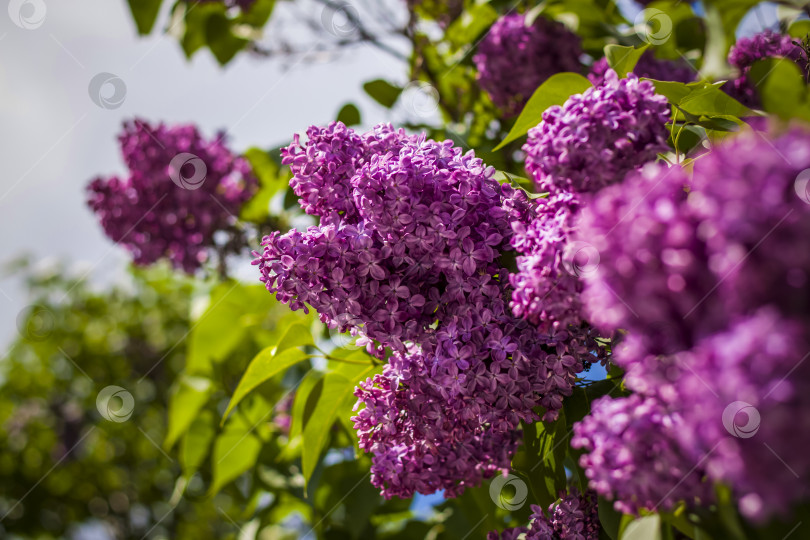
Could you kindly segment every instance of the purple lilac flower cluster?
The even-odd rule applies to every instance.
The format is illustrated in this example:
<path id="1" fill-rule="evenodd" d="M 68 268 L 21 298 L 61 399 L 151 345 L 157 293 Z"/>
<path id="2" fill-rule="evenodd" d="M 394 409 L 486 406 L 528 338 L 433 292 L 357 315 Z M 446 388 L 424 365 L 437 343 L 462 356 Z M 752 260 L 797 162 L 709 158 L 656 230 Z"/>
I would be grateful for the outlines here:
<path id="1" fill-rule="evenodd" d="M 577 425 L 573 445 L 591 452 L 581 459 L 596 491 L 615 498 L 617 507 L 625 511 L 673 506 L 678 500 L 704 501 L 711 497 L 710 482 L 723 482 L 735 489 L 742 514 L 757 521 L 789 510 L 791 505 L 810 496 L 805 485 L 795 479 L 810 472 L 810 458 L 800 450 L 810 444 L 810 423 L 805 412 L 810 406 L 810 365 L 803 362 L 807 352 L 810 252 L 806 232 L 810 227 L 810 199 L 799 173 L 810 166 L 810 134 L 800 128 L 776 136 L 746 132 L 726 141 L 695 163 L 691 179 L 679 168 L 650 167 L 620 185 L 603 190 L 583 214 L 579 237 L 593 242 L 602 257 L 598 271 L 586 282 L 583 300 L 591 320 L 603 329 L 628 328 L 632 337 L 614 351 L 614 361 L 627 370 L 626 385 L 637 394 L 623 400 L 604 399 L 594 405 L 592 415 Z"/>
<path id="2" fill-rule="evenodd" d="M 478 47 L 478 52 L 473 59 L 478 72 L 477 78 L 482 88 L 487 92 L 494 103 L 508 115 L 515 115 L 519 112 L 537 88 L 552 75 L 562 72 L 580 72 L 581 38 L 561 24 L 541 16 L 528 26 L 525 16 L 520 14 L 511 14 L 498 19 Z"/>
<path id="3" fill-rule="evenodd" d="M 728 60 L 731 65 L 739 71 L 737 77 L 728 81 L 723 87 L 727 93 L 748 107 L 757 108 L 761 106 L 760 99 L 755 85 L 749 78 L 749 72 L 754 63 L 760 60 L 773 57 L 784 57 L 797 63 L 803 74 L 808 72 L 808 59 L 802 48 L 794 43 L 794 38 L 768 30 L 750 37 L 738 40 L 729 52 Z"/>
<path id="4" fill-rule="evenodd" d="M 232 226 L 242 206 L 254 193 L 257 183 L 246 160 L 233 154 L 225 145 L 222 132 L 211 140 L 205 139 L 193 125 L 167 126 L 163 124 L 152 126 L 141 120 L 124 123 L 124 131 L 119 137 L 122 153 L 130 174 L 125 177 L 96 178 L 88 186 L 88 205 L 98 217 L 107 236 L 130 251 L 136 264 L 150 264 L 166 256 L 175 267 L 192 274 L 208 257 L 208 249 L 214 246 L 214 233 Z M 174 170 L 173 160 L 182 153 L 191 154 L 192 171 Z M 199 182 L 185 188 L 172 180 L 187 174 L 199 176 Z"/>
<path id="5" fill-rule="evenodd" d="M 634 74 L 640 78 L 688 83 L 696 81 L 697 70 L 684 61 L 661 60 L 657 58 L 651 49 L 642 54 L 633 70 Z M 592 65 L 588 78 L 595 87 L 605 84 L 605 77 L 610 68 L 606 57 L 602 57 Z"/>
<path id="6" fill-rule="evenodd" d="M 511 222 L 525 220 L 532 210 L 522 192 L 500 184 L 492 178 L 494 172 L 471 153 L 465 155 L 449 141 L 438 143 L 382 125 L 361 136 L 340 123 L 332 123 L 327 129 L 311 128 L 306 149 L 297 141 L 283 152 L 283 162 L 289 164 L 294 174 L 291 185 L 306 212 L 320 217 L 320 224 L 302 232 L 275 233 L 263 239 L 264 251 L 257 261 L 267 288 L 295 310 L 312 306 L 327 325 L 359 334 L 378 344 L 376 351 L 369 342 L 369 351 L 382 355 L 385 346 L 403 352 L 407 343 L 425 344 L 436 331 L 432 327 L 436 321 L 448 321 L 477 306 L 497 306 L 507 271 L 499 265 L 500 252 L 510 249 Z"/>
<path id="7" fill-rule="evenodd" d="M 610 70 L 605 75 L 604 84 L 570 97 L 563 106 L 552 106 L 543 113 L 542 122 L 530 130 L 528 140 L 523 149 L 526 153 L 526 167 L 540 191 L 594 192 L 607 185 L 621 181 L 625 174 L 654 159 L 658 153 L 666 150 L 668 134 L 666 123 L 669 117 L 669 106 L 665 96 L 657 95 L 651 81 L 640 81 L 633 73 L 620 80 L 614 71 Z"/>
<path id="8" fill-rule="evenodd" d="M 570 494 L 564 494 L 562 498 L 551 505 L 546 513 L 540 506 L 532 505 L 531 521 L 528 527 L 521 527 L 504 530 L 501 534 L 494 530 L 488 534 L 487 540 L 514 540 L 524 533 L 524 540 L 595 540 L 599 538 L 600 524 L 599 526 L 597 499 L 595 492 L 589 491 L 582 495 L 575 491 Z"/>
<path id="9" fill-rule="evenodd" d="M 520 255 L 517 259 L 518 273 L 510 276 L 514 291 L 510 305 L 515 315 L 525 318 L 537 326 L 544 335 L 563 331 L 572 326 L 580 327 L 584 325 L 580 297 L 582 281 L 598 263 L 598 253 L 589 244 L 571 241 L 586 194 L 622 180 L 623 176 L 666 149 L 668 108 L 666 98 L 654 94 L 651 82 L 641 82 L 632 74 L 620 81 L 612 69 L 606 73 L 604 83 L 570 99 L 561 107 L 553 107 L 544 113 L 542 123 L 530 131 L 526 146 L 526 167 L 541 190 L 550 191 L 549 198 L 537 200 L 536 216 L 531 224 L 515 223 L 512 244 Z"/>
<path id="10" fill-rule="evenodd" d="M 546 420 L 555 419 L 585 360 L 595 360 L 596 344 L 588 331 L 578 330 L 538 339 L 537 329 L 508 312 L 509 272 L 500 265 L 501 254 L 511 249 L 512 223 L 528 223 L 535 212 L 523 193 L 493 180 L 493 172 L 471 153 L 465 155 L 449 141 L 440 143 L 382 125 L 362 135 L 336 122 L 326 128 L 310 128 L 306 145 L 297 140 L 282 155 L 294 174 L 291 184 L 305 211 L 320 218 L 318 227 L 267 236 L 256 261 L 268 290 L 294 309 L 315 308 L 326 324 L 355 333 L 371 352 L 384 358 L 389 348 L 392 352 L 382 373 L 362 383 L 356 391 L 360 410 L 354 420 L 363 450 L 373 453 L 372 482 L 387 496 L 411 497 L 414 492 L 430 493 L 443 488 L 450 497 L 507 467 L 517 444 L 519 422 L 536 420 L 535 407 L 544 406 Z"/>

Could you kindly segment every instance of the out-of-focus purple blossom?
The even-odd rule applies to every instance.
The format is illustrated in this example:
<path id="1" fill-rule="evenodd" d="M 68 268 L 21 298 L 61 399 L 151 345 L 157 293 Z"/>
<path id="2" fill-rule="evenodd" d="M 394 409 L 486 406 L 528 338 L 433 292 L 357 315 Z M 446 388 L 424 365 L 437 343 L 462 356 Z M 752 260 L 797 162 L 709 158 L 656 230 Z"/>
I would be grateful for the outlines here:
<path id="1" fill-rule="evenodd" d="M 756 109 L 762 105 L 755 85 L 749 78 L 749 72 L 754 63 L 765 58 L 782 57 L 792 60 L 797 64 L 803 73 L 807 73 L 808 67 L 808 60 L 806 54 L 801 47 L 794 43 L 795 38 L 768 30 L 750 37 L 739 39 L 729 52 L 728 60 L 731 65 L 739 71 L 737 77 L 730 80 L 723 86 L 723 90 L 746 106 Z"/>
<path id="2" fill-rule="evenodd" d="M 647 78 L 657 80 L 689 83 L 696 81 L 697 70 L 684 61 L 665 60 L 656 58 L 653 50 L 648 50 L 642 54 L 632 72 L 639 78 Z M 603 56 L 592 65 L 588 78 L 594 86 L 604 85 L 606 72 L 610 69 L 607 59 Z"/>
<path id="3" fill-rule="evenodd" d="M 585 470 L 591 488 L 614 501 L 614 507 L 621 512 L 632 514 L 641 509 L 670 509 L 681 500 L 692 501 L 697 497 L 710 497 L 711 489 L 701 482 L 703 470 L 697 467 L 692 454 L 686 453 L 679 444 L 679 432 L 690 428 L 679 415 L 672 413 L 656 399 L 634 395 L 627 398 L 601 398 L 593 403 L 590 414 L 575 425 L 572 446 L 587 451 L 579 460 Z"/>
<path id="4" fill-rule="evenodd" d="M 494 103 L 508 115 L 515 115 L 519 112 L 537 88 L 552 75 L 562 72 L 580 72 L 582 68 L 579 58 L 581 54 L 581 38 L 561 24 L 539 15 L 531 25 L 527 25 L 525 16 L 520 14 L 509 14 L 496 21 L 480 44 L 473 60 L 478 71 L 477 78 L 482 88 L 487 92 Z"/>
<path id="5" fill-rule="evenodd" d="M 88 205 L 98 217 L 107 236 L 130 251 L 136 264 L 150 264 L 165 256 L 176 267 L 192 274 L 208 257 L 208 249 L 214 246 L 214 233 L 232 226 L 243 204 L 253 195 L 257 182 L 246 160 L 233 154 L 224 144 L 224 134 L 220 133 L 212 140 L 205 139 L 193 125 L 167 126 L 161 123 L 153 127 L 140 119 L 125 123 L 119 139 L 124 160 L 130 172 L 126 177 L 95 178 L 88 186 Z M 171 178 L 187 174 L 184 170 L 173 170 L 172 161 L 183 152 L 201 160 L 188 175 L 197 175 L 202 171 L 205 177 L 189 189 L 177 185 Z"/>
<path id="6" fill-rule="evenodd" d="M 810 442 L 806 411 L 810 406 L 810 364 L 803 363 L 810 346 L 807 339 L 810 257 L 806 231 L 810 229 L 810 207 L 806 181 L 799 173 L 810 166 L 810 134 L 797 127 L 781 134 L 745 132 L 727 140 L 696 162 L 690 177 L 681 168 L 650 167 L 599 193 L 584 213 L 578 234 L 598 247 L 602 259 L 596 274 L 586 281 L 582 298 L 591 321 L 606 329 L 629 329 L 629 338 L 614 349 L 612 360 L 626 370 L 626 385 L 637 394 L 627 399 L 603 400 L 594 405 L 593 414 L 577 426 L 573 444 L 590 452 L 581 459 L 594 488 L 626 511 L 660 505 L 666 507 L 681 499 L 691 502 L 708 500 L 707 486 L 719 481 L 733 488 L 744 516 L 759 521 L 784 512 L 810 495 L 803 484 L 795 480 L 810 471 L 810 460 L 803 450 Z M 692 470 L 683 480 L 680 472 Z"/>
<path id="7" fill-rule="evenodd" d="M 499 533 L 498 531 L 490 531 L 487 536 L 487 540 L 519 540 L 522 534 L 528 533 L 528 527 L 516 527 L 512 528 L 506 529 Z"/>
<path id="8" fill-rule="evenodd" d="M 565 191 L 580 193 L 596 191 L 610 184 L 620 182 L 627 173 L 654 159 L 659 152 L 666 151 L 668 132 L 666 126 L 669 116 L 669 106 L 665 97 L 655 94 L 654 87 L 650 81 L 640 81 L 633 73 L 621 81 L 611 69 L 605 75 L 605 84 L 570 97 L 563 106 L 552 106 L 544 112 L 542 122 L 530 130 L 527 143 L 523 146 L 526 156 L 526 167 L 540 191 L 558 192 Z"/>
<path id="9" fill-rule="evenodd" d="M 696 162 L 691 179 L 678 167 L 651 166 L 619 185 L 602 190 L 583 212 L 577 239 L 594 245 L 600 256 L 599 268 L 588 278 L 583 295 L 588 320 L 604 331 L 622 328 L 646 339 L 649 353 L 664 354 L 689 349 L 700 339 L 728 327 L 735 315 L 748 315 L 767 303 L 775 305 L 785 314 L 805 317 L 808 312 L 810 249 L 805 231 L 810 230 L 810 207 L 796 191 L 798 173 L 810 166 L 810 133 L 795 128 L 782 136 L 743 133 L 717 146 L 711 153 Z"/>

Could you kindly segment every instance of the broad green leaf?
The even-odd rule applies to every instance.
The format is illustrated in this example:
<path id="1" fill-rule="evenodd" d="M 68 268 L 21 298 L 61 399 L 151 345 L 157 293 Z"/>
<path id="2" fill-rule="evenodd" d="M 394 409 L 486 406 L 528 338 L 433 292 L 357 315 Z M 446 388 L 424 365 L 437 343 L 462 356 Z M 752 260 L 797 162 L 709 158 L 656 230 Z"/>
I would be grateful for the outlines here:
<path id="1" fill-rule="evenodd" d="M 323 372 L 314 370 L 310 370 L 302 379 L 296 390 L 292 409 L 290 431 L 289 437 L 291 439 L 302 434 L 303 430 L 311 415 L 319 399 L 323 383 Z"/>
<path id="2" fill-rule="evenodd" d="M 598 512 L 599 522 L 602 528 L 611 540 L 619 540 L 619 531 L 622 517 L 622 513 L 618 512 L 614 507 L 612 501 L 609 501 L 601 496 L 599 496 L 597 508 Z"/>
<path id="3" fill-rule="evenodd" d="M 494 150 L 502 148 L 507 144 L 527 134 L 529 130 L 541 122 L 544 111 L 554 105 L 562 105 L 571 95 L 582 93 L 592 86 L 588 79 L 576 73 L 560 73 L 552 76 L 548 79 L 537 89 L 529 100 L 507 136 Z"/>
<path id="4" fill-rule="evenodd" d="M 628 73 L 632 72 L 640 58 L 648 48 L 649 44 L 638 48 L 622 46 L 614 44 L 610 44 L 605 47 L 605 56 L 609 65 L 617 74 L 620 78 L 624 78 Z"/>
<path id="5" fill-rule="evenodd" d="M 179 7 L 176 9 L 185 9 L 184 19 L 185 25 L 184 33 L 181 41 L 181 45 L 187 58 L 190 59 L 195 52 L 207 44 L 206 25 L 208 18 L 215 14 L 223 16 L 226 10 L 225 4 L 212 2 L 208 3 L 194 5 L 193 8 L 185 7 Z"/>
<path id="6" fill-rule="evenodd" d="M 678 103 L 679 107 L 692 114 L 700 116 L 716 116 L 729 115 L 739 117 L 750 116 L 755 113 L 724 92 L 719 86 L 713 85 L 708 85 L 701 89 L 693 89 L 692 92 Z"/>
<path id="7" fill-rule="evenodd" d="M 209 493 L 213 494 L 218 492 L 221 488 L 254 466 L 262 447 L 262 442 L 254 431 L 254 425 L 250 425 L 242 416 L 237 415 L 221 434 L 215 439 L 211 460 L 213 479 Z"/>
<path id="8" fill-rule="evenodd" d="M 797 117 L 806 120 L 810 120 L 810 107 L 808 103 L 808 91 L 807 84 L 800 68 L 793 61 L 783 58 L 769 58 L 755 63 L 750 70 L 750 78 L 755 84 L 760 95 L 764 110 L 786 120 Z"/>
<path id="9" fill-rule="evenodd" d="M 169 400 L 168 411 L 168 425 L 167 434 L 163 445 L 165 449 L 170 449 L 178 439 L 189 427 L 200 410 L 208 400 L 213 388 L 213 383 L 208 379 L 201 377 L 182 375 L 177 384 L 176 389 Z"/>
<path id="10" fill-rule="evenodd" d="M 794 22 L 790 26 L 788 30 L 788 34 L 798 40 L 802 39 L 810 33 L 810 20 L 806 19 L 802 19 Z"/>
<path id="11" fill-rule="evenodd" d="M 158 16 L 162 2 L 162 0 L 128 0 L 129 7 L 139 35 L 146 35 L 150 33 Z"/>
<path id="12" fill-rule="evenodd" d="M 304 323 L 294 323 L 287 328 L 280 338 L 274 352 L 275 354 L 279 354 L 289 349 L 296 347 L 314 344 L 311 327 Z"/>
<path id="13" fill-rule="evenodd" d="M 337 116 L 336 120 L 348 126 L 352 126 L 360 124 L 362 121 L 359 109 L 353 103 L 347 103 L 342 107 Z"/>
<path id="14" fill-rule="evenodd" d="M 269 208 L 270 202 L 274 195 L 288 186 L 289 174 L 282 173 L 279 166 L 272 158 L 269 153 L 258 148 L 250 148 L 243 154 L 250 164 L 254 174 L 258 178 L 259 188 L 255 194 L 243 207 L 240 213 L 240 218 L 244 220 L 259 223 L 265 220 L 269 214 Z"/>
<path id="15" fill-rule="evenodd" d="M 179 459 L 183 472 L 186 477 L 191 476 L 200 466 L 208 455 L 211 442 L 216 434 L 216 420 L 213 412 L 206 410 L 200 413 L 194 420 L 191 425 L 181 438 L 180 443 Z"/>
<path id="16" fill-rule="evenodd" d="M 220 65 L 223 66 L 229 62 L 236 54 L 248 44 L 248 40 L 234 35 L 231 28 L 232 23 L 224 13 L 212 13 L 205 23 L 205 35 L 206 43 Z"/>
<path id="17" fill-rule="evenodd" d="M 275 0 L 255 0 L 246 13 L 240 13 L 236 20 L 240 24 L 246 24 L 258 28 L 263 27 L 269 19 L 273 11 L 275 4 Z"/>
<path id="18" fill-rule="evenodd" d="M 397 100 L 403 89 L 393 85 L 386 81 L 381 79 L 377 79 L 365 83 L 363 87 L 367 94 L 380 104 L 387 108 L 391 108 Z"/>
<path id="19" fill-rule="evenodd" d="M 688 85 L 681 82 L 667 81 L 662 81 L 646 78 L 642 78 L 642 80 L 649 80 L 655 87 L 655 92 L 666 97 L 670 103 L 676 104 L 691 93 L 692 89 Z"/>
<path id="20" fill-rule="evenodd" d="M 302 462 L 302 471 L 305 482 L 309 481 L 320 459 L 321 454 L 328 440 L 330 431 L 342 403 L 354 392 L 354 384 L 345 377 L 334 373 L 327 373 L 324 377 L 323 388 L 315 409 L 305 427 L 303 433 Z"/>
<path id="21" fill-rule="evenodd" d="M 641 517 L 629 523 L 621 536 L 621 540 L 663 540 L 661 532 L 661 520 L 660 516 L 656 514 Z"/>
<path id="22" fill-rule="evenodd" d="M 489 3 L 480 3 L 472 6 L 468 9 L 448 27 L 444 38 L 456 49 L 476 42 L 477 38 L 495 22 L 498 18 L 498 13 Z"/>
<path id="23" fill-rule="evenodd" d="M 253 390 L 266 381 L 296 364 L 310 358 L 310 355 L 296 348 L 285 349 L 279 352 L 274 347 L 262 350 L 250 363 L 234 393 L 222 418 L 222 423 L 225 422 L 233 408 Z"/>

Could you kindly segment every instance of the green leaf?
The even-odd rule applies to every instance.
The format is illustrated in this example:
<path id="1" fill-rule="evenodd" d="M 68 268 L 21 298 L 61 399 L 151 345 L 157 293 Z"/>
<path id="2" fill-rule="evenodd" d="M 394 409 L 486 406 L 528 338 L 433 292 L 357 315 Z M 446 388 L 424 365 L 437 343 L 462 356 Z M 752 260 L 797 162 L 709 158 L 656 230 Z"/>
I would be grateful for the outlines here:
<path id="1" fill-rule="evenodd" d="M 216 421 L 214 413 L 211 411 L 205 410 L 196 417 L 181 439 L 180 444 L 179 460 L 185 476 L 190 476 L 198 469 L 205 459 L 208 454 L 211 442 L 216 434 Z"/>
<path id="2" fill-rule="evenodd" d="M 798 20 L 791 24 L 788 30 L 789 35 L 800 40 L 809 34 L 810 34 L 810 20 L 806 19 L 801 19 L 803 20 Z"/>
<path id="3" fill-rule="evenodd" d="M 266 381 L 296 364 L 310 358 L 310 355 L 298 349 L 292 348 L 283 349 L 279 351 L 277 347 L 263 349 L 250 363 L 245 373 L 239 383 L 227 407 L 222 419 L 223 425 L 232 410 L 241 401 L 253 390 Z"/>
<path id="4" fill-rule="evenodd" d="M 524 444 L 519 450 L 512 462 L 512 467 L 527 479 L 534 499 L 539 505 L 546 507 L 558 499 L 558 493 L 566 488 L 567 483 L 564 462 L 568 447 L 568 432 L 564 412 L 561 412 L 560 418 L 553 422 L 536 422 L 524 427 Z"/>
<path id="5" fill-rule="evenodd" d="M 258 148 L 250 148 L 243 154 L 250 164 L 254 174 L 257 178 L 259 183 L 259 189 L 254 195 L 243 207 L 240 213 L 240 219 L 257 223 L 261 223 L 266 219 L 270 212 L 269 208 L 271 199 L 281 190 L 288 186 L 289 174 L 282 174 L 279 166 L 272 158 L 268 152 Z"/>
<path id="6" fill-rule="evenodd" d="M 224 432 L 216 438 L 211 460 L 213 479 L 209 494 L 215 494 L 224 486 L 254 466 L 262 447 L 262 442 L 254 432 L 254 425 L 249 424 L 245 418 L 238 415 L 229 423 Z"/>
<path id="7" fill-rule="evenodd" d="M 336 120 L 348 126 L 352 126 L 360 124 L 362 121 L 359 109 L 353 103 L 348 103 L 343 106 L 339 112 Z"/>
<path id="8" fill-rule="evenodd" d="M 213 3 L 197 4 L 193 8 L 183 7 L 177 9 L 185 9 L 184 19 L 185 25 L 184 33 L 181 41 L 181 45 L 187 58 L 191 58 L 195 52 L 207 44 L 206 25 L 208 18 L 214 14 L 221 14 L 223 17 L 226 10 L 224 3 Z"/>
<path id="9" fill-rule="evenodd" d="M 367 94 L 383 106 L 390 109 L 396 102 L 403 89 L 393 85 L 386 81 L 381 79 L 377 79 L 365 83 L 363 87 Z"/>
<path id="10" fill-rule="evenodd" d="M 783 58 L 771 58 L 757 61 L 751 68 L 749 75 L 756 86 L 761 98 L 764 110 L 786 120 L 798 117 L 810 122 L 810 107 L 808 103 L 808 93 L 807 84 L 800 68 L 793 61 Z"/>
<path id="11" fill-rule="evenodd" d="M 619 540 L 619 530 L 622 518 L 622 514 L 615 509 L 612 501 L 609 501 L 601 496 L 599 496 L 597 506 L 599 521 L 602 528 L 611 540 Z"/>
<path id="12" fill-rule="evenodd" d="M 314 370 L 310 370 L 301 381 L 296 390 L 291 416 L 290 434 L 289 435 L 290 439 L 302 434 L 305 427 L 319 399 L 323 383 L 323 372 Z"/>
<path id="13" fill-rule="evenodd" d="M 344 402 L 353 395 L 354 384 L 345 377 L 335 373 L 327 373 L 323 380 L 323 388 L 315 409 L 305 427 L 303 433 L 302 462 L 302 471 L 305 482 L 309 481 L 320 459 L 321 454 L 328 440 L 331 428 L 335 421 L 337 413 Z"/>
<path id="14" fill-rule="evenodd" d="M 527 134 L 529 130 L 541 122 L 544 111 L 554 105 L 562 105 L 571 95 L 581 93 L 593 86 L 584 76 L 574 73 L 560 73 L 552 76 L 548 79 L 537 89 L 529 100 L 507 136 L 494 150 L 498 150 L 507 144 Z"/>
<path id="15" fill-rule="evenodd" d="M 269 19 L 275 5 L 275 0 L 255 0 L 246 13 L 241 13 L 236 19 L 239 24 L 245 24 L 257 28 L 263 27 Z"/>
<path id="16" fill-rule="evenodd" d="M 232 33 L 231 28 L 232 23 L 224 13 L 212 13 L 205 23 L 205 35 L 206 43 L 221 66 L 226 64 L 242 49 L 248 44 L 248 40 L 236 36 Z"/>
<path id="17" fill-rule="evenodd" d="M 629 523 L 621 536 L 621 540 L 662 540 L 661 527 L 661 517 L 657 514 L 653 514 L 647 516 L 641 517 Z"/>
<path id="18" fill-rule="evenodd" d="M 624 78 L 630 72 L 632 72 L 640 58 L 649 47 L 648 43 L 639 48 L 629 47 L 612 44 L 605 46 L 605 56 L 610 67 L 617 73 L 620 78 Z"/>
<path id="19" fill-rule="evenodd" d="M 458 18 L 450 24 L 445 34 L 445 40 L 451 44 L 456 50 L 459 48 L 476 42 L 477 38 L 495 22 L 498 18 L 498 13 L 492 6 L 487 3 L 480 3 L 470 7 Z"/>
<path id="20" fill-rule="evenodd" d="M 691 93 L 692 89 L 688 85 L 681 82 L 666 81 L 662 81 L 646 78 L 642 78 L 642 80 L 649 80 L 655 87 L 655 92 L 666 97 L 670 103 L 676 104 Z"/>
<path id="21" fill-rule="evenodd" d="M 128 0 L 129 7 L 139 35 L 146 35 L 150 33 L 158 16 L 162 2 L 162 0 Z"/>
<path id="22" fill-rule="evenodd" d="M 189 428 L 198 412 L 206 404 L 213 389 L 213 383 L 209 379 L 186 375 L 181 375 L 175 390 L 169 400 L 168 409 L 168 425 L 167 434 L 163 444 L 165 449 L 170 449 L 181 435 Z"/>

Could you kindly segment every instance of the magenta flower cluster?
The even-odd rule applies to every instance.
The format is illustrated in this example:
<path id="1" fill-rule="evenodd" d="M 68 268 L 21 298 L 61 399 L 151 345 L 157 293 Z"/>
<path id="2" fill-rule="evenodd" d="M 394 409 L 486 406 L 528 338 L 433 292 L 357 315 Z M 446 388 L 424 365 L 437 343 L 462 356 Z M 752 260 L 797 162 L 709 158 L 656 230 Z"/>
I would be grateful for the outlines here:
<path id="1" fill-rule="evenodd" d="M 614 71 L 610 70 L 605 75 L 604 84 L 570 97 L 563 106 L 552 106 L 543 113 L 542 122 L 530 130 L 528 140 L 523 149 L 526 153 L 526 168 L 540 191 L 567 191 L 576 193 L 593 192 L 613 183 L 620 182 L 627 173 L 654 159 L 659 152 L 666 151 L 668 134 L 666 123 L 669 117 L 669 106 L 665 97 L 655 94 L 654 87 L 650 81 L 641 81 L 632 73 L 625 79 L 619 79 Z"/>
<path id="2" fill-rule="evenodd" d="M 564 494 L 562 498 L 550 505 L 547 512 L 537 505 L 531 505 L 532 512 L 530 526 L 507 529 L 500 533 L 493 531 L 488 534 L 487 540 L 516 540 L 522 533 L 525 540 L 598 540 L 600 528 L 598 516 L 597 498 L 595 492 L 589 491 L 584 494 L 579 494 L 576 490 L 570 494 Z"/>
<path id="3" fill-rule="evenodd" d="M 524 15 L 512 14 L 498 19 L 478 46 L 478 52 L 473 58 L 477 71 L 478 82 L 495 104 L 508 115 L 516 115 L 540 85 L 552 75 L 562 72 L 580 72 L 582 68 L 579 58 L 582 53 L 580 37 L 561 24 L 539 15 L 530 25 Z"/>
<path id="4" fill-rule="evenodd" d="M 163 124 L 152 126 L 140 119 L 125 123 L 119 139 L 124 160 L 129 170 L 126 177 L 95 178 L 88 186 L 88 205 L 97 216 L 107 236 L 130 251 L 136 264 L 146 265 L 165 257 L 176 267 L 192 274 L 209 257 L 209 249 L 215 245 L 214 233 L 232 226 L 242 206 L 254 193 L 257 183 L 246 160 L 233 154 L 225 145 L 223 132 L 210 140 L 203 137 L 194 125 L 167 126 Z M 194 179 L 193 184 L 183 184 L 184 177 Z M 175 159 L 181 154 L 187 154 L 186 158 Z"/>
<path id="5" fill-rule="evenodd" d="M 578 213 L 590 193 L 620 181 L 625 174 L 652 159 L 666 148 L 668 108 L 666 99 L 654 93 L 650 82 L 641 82 L 632 74 L 620 81 L 611 69 L 601 86 L 591 88 L 581 95 L 572 96 L 562 107 L 553 107 L 544 113 L 542 122 L 530 131 L 526 146 L 526 167 L 541 190 L 550 191 L 549 198 L 537 200 L 536 217 L 530 225 L 515 223 L 512 244 L 520 255 L 517 259 L 518 272 L 510 277 L 514 290 L 510 305 L 515 315 L 529 320 L 544 334 L 563 332 L 570 327 L 584 325 L 580 296 L 583 280 L 598 264 L 598 251 L 586 242 L 574 242 L 571 238 L 577 226 Z"/>
<path id="6" fill-rule="evenodd" d="M 720 481 L 734 488 L 742 514 L 757 521 L 789 510 L 791 505 L 808 497 L 806 487 L 796 478 L 810 473 L 810 458 L 800 450 L 810 444 L 810 422 L 803 413 L 810 407 L 810 365 L 804 362 L 807 352 L 810 249 L 805 231 L 810 230 L 810 199 L 801 172 L 810 166 L 810 133 L 795 128 L 781 135 L 746 132 L 726 141 L 695 163 L 691 178 L 681 168 L 652 167 L 600 192 L 584 213 L 578 237 L 592 242 L 602 256 L 599 268 L 586 283 L 583 299 L 590 320 L 605 330 L 626 328 L 632 337 L 614 350 L 613 360 L 627 371 L 626 385 L 637 394 L 622 400 L 605 399 L 594 405 L 593 414 L 577 426 L 573 444 L 591 452 L 581 459 L 596 491 L 614 498 L 623 511 L 672 507 L 678 500 L 705 501 L 711 497 L 707 484 Z"/>
<path id="7" fill-rule="evenodd" d="M 685 61 L 678 61 L 658 59 L 652 50 L 647 50 L 642 54 L 632 72 L 638 77 L 656 80 L 681 82 L 686 83 L 694 82 L 697 75 L 697 70 Z M 605 84 L 605 77 L 610 68 L 606 57 L 598 59 L 592 66 L 588 78 L 595 87 Z"/>
<path id="8" fill-rule="evenodd" d="M 354 420 L 363 450 L 373 453 L 372 481 L 386 497 L 445 490 L 450 497 L 507 467 L 517 444 L 519 422 L 536 420 L 535 407 L 545 407 L 545 419 L 556 418 L 564 396 L 570 394 L 585 360 L 597 360 L 595 343 L 588 331 L 580 329 L 539 339 L 535 328 L 508 312 L 509 273 L 501 264 L 502 253 L 511 250 L 513 223 L 529 223 L 535 211 L 523 192 L 493 180 L 493 170 L 447 141 L 440 143 L 382 125 L 362 135 L 337 122 L 323 128 L 310 128 L 306 145 L 297 139 L 282 155 L 294 174 L 291 184 L 304 210 L 320 219 L 316 227 L 266 237 L 256 261 L 267 289 L 294 309 L 315 308 L 325 324 L 357 335 L 372 353 L 382 358 L 392 351 L 383 373 L 361 384 L 356 393 L 360 409 Z"/>
<path id="9" fill-rule="evenodd" d="M 749 78 L 750 69 L 759 60 L 775 57 L 782 57 L 792 60 L 797 63 L 803 74 L 807 74 L 808 66 L 808 59 L 806 54 L 800 46 L 795 43 L 795 38 L 768 30 L 750 37 L 739 39 L 731 49 L 728 56 L 728 61 L 738 72 L 737 76 L 726 83 L 723 88 L 727 93 L 748 107 L 757 108 L 761 106 L 760 99 L 755 84 Z"/>

